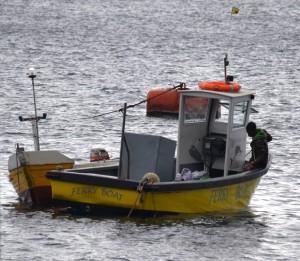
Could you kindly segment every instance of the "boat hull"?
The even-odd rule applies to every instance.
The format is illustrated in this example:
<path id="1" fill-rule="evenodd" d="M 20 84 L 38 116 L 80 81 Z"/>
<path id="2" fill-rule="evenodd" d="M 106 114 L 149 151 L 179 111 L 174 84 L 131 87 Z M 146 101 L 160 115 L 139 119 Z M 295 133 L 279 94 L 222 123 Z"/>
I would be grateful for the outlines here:
<path id="1" fill-rule="evenodd" d="M 51 170 L 54 170 L 58 168 L 63 169 L 68 169 L 73 168 L 74 162 L 73 160 L 56 151 L 29 151 L 27 152 L 21 151 L 10 156 L 8 164 L 9 174 L 9 179 L 13 186 L 18 196 L 20 203 L 26 207 L 37 206 L 48 206 L 52 204 L 51 182 L 46 177 L 46 173 Z"/>
<path id="2" fill-rule="evenodd" d="M 253 195 L 262 177 L 267 171 L 263 170 L 249 174 L 239 174 L 231 176 L 200 181 L 195 181 L 165 182 L 145 185 L 141 193 L 137 192 L 139 182 L 127 180 L 121 180 L 114 177 L 105 177 L 104 175 L 86 174 L 55 172 L 48 172 L 47 177 L 51 179 L 52 191 L 52 196 L 55 203 L 78 210 L 85 213 L 92 214 L 127 214 L 168 213 L 177 214 L 181 213 L 192 214 L 196 214 L 222 211 L 241 210 L 248 206 Z"/>
<path id="3" fill-rule="evenodd" d="M 9 178 L 14 188 L 18 195 L 19 200 L 22 205 L 29 206 L 48 206 L 52 204 L 52 198 L 51 183 L 46 177 L 46 173 L 49 171 L 57 168 L 57 164 L 48 164 L 46 165 L 32 165 L 22 166 L 10 171 Z M 68 169 L 72 168 L 74 164 L 60 164 L 60 167 Z"/>

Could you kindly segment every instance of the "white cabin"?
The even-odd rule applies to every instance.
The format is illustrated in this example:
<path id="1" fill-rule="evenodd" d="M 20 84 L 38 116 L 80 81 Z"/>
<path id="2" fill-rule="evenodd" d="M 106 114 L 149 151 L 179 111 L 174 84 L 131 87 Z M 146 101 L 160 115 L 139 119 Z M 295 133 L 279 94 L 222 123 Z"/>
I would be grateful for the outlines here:
<path id="1" fill-rule="evenodd" d="M 180 92 L 181 96 L 180 105 L 178 129 L 178 142 L 176 168 L 176 173 L 180 173 L 184 167 L 194 171 L 208 170 L 210 177 L 216 177 L 225 176 L 241 172 L 245 162 L 247 133 L 246 132 L 246 126 L 248 122 L 251 109 L 252 100 L 254 99 L 254 93 L 248 90 L 241 90 L 237 92 L 225 92 L 201 90 L 197 90 L 193 91 L 189 90 Z"/>

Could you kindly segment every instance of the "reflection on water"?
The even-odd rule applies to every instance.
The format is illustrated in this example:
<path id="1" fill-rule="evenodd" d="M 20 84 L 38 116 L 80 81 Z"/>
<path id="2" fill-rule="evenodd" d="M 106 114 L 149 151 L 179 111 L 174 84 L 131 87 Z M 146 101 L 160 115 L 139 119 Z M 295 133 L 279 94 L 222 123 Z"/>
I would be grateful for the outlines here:
<path id="1" fill-rule="evenodd" d="M 200 252 L 202 257 L 209 258 L 226 256 L 228 258 L 240 255 L 234 249 L 239 245 L 239 253 L 243 253 L 248 247 L 259 249 L 265 233 L 268 233 L 269 228 L 260 215 L 254 215 L 249 209 L 239 213 L 218 213 L 207 215 L 183 215 L 148 218 L 104 217 L 97 217 L 77 216 L 66 214 L 59 214 L 55 208 L 40 210 L 27 210 L 11 205 L 4 206 L 11 221 L 11 233 L 18 229 L 12 225 L 21 222 L 26 225 L 26 233 L 21 233 L 15 242 L 18 246 L 23 242 L 31 242 L 37 245 L 37 248 L 43 248 L 43 253 L 49 254 L 53 246 L 63 247 L 65 251 L 57 251 L 59 259 L 66 252 L 71 259 L 76 258 L 76 253 L 70 253 L 71 245 L 75 244 L 84 248 L 89 258 L 124 258 L 130 260 L 138 260 L 142 258 L 153 261 L 153 258 L 164 259 L 163 256 L 169 256 L 175 258 L 179 253 L 178 248 L 183 249 L 185 257 L 192 260 L 197 258 Z M 137 250 L 138 258 L 128 253 L 128 248 L 132 249 L 134 245 Z M 11 235 L 6 235 L 9 243 L 15 240 Z M 20 254 L 30 247 L 30 243 L 19 252 Z M 161 245 L 165 246 L 157 252 L 157 247 Z M 40 228 L 36 231 L 37 223 Z M 86 256 L 81 253 L 82 258 Z"/>

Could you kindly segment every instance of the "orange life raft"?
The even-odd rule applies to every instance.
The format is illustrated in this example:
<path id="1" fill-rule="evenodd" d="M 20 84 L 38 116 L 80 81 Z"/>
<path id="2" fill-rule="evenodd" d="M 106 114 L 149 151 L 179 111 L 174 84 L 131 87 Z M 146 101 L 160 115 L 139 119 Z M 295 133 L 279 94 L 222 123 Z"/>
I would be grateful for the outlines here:
<path id="1" fill-rule="evenodd" d="M 217 91 L 226 92 L 238 92 L 241 88 L 241 86 L 240 85 L 236 83 L 224 82 L 218 82 L 202 81 L 204 82 L 199 82 L 198 85 L 199 88 L 205 90 Z"/>

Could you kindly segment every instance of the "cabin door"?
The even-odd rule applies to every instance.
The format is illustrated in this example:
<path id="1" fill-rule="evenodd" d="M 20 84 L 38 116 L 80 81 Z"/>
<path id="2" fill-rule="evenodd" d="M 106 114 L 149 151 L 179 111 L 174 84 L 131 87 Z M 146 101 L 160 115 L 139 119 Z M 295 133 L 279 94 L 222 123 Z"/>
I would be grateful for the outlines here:
<path id="1" fill-rule="evenodd" d="M 246 126 L 248 122 L 251 108 L 251 100 L 245 100 L 245 96 L 244 99 L 235 99 L 231 101 L 230 108 L 230 118 L 228 128 L 227 139 L 226 154 L 224 174 L 225 176 L 231 172 L 242 171 L 245 162 L 246 148 L 246 141 L 247 137 L 246 130 Z"/>
<path id="2" fill-rule="evenodd" d="M 181 101 L 179 122 L 178 139 L 177 160 L 176 169 L 177 173 L 181 173 L 183 168 L 188 168 L 192 171 L 201 171 L 204 169 L 204 165 L 202 151 L 202 137 L 206 135 L 207 131 L 209 116 L 208 118 L 209 111 L 209 107 L 210 103 L 208 98 L 202 98 L 193 96 L 181 95 Z"/>

